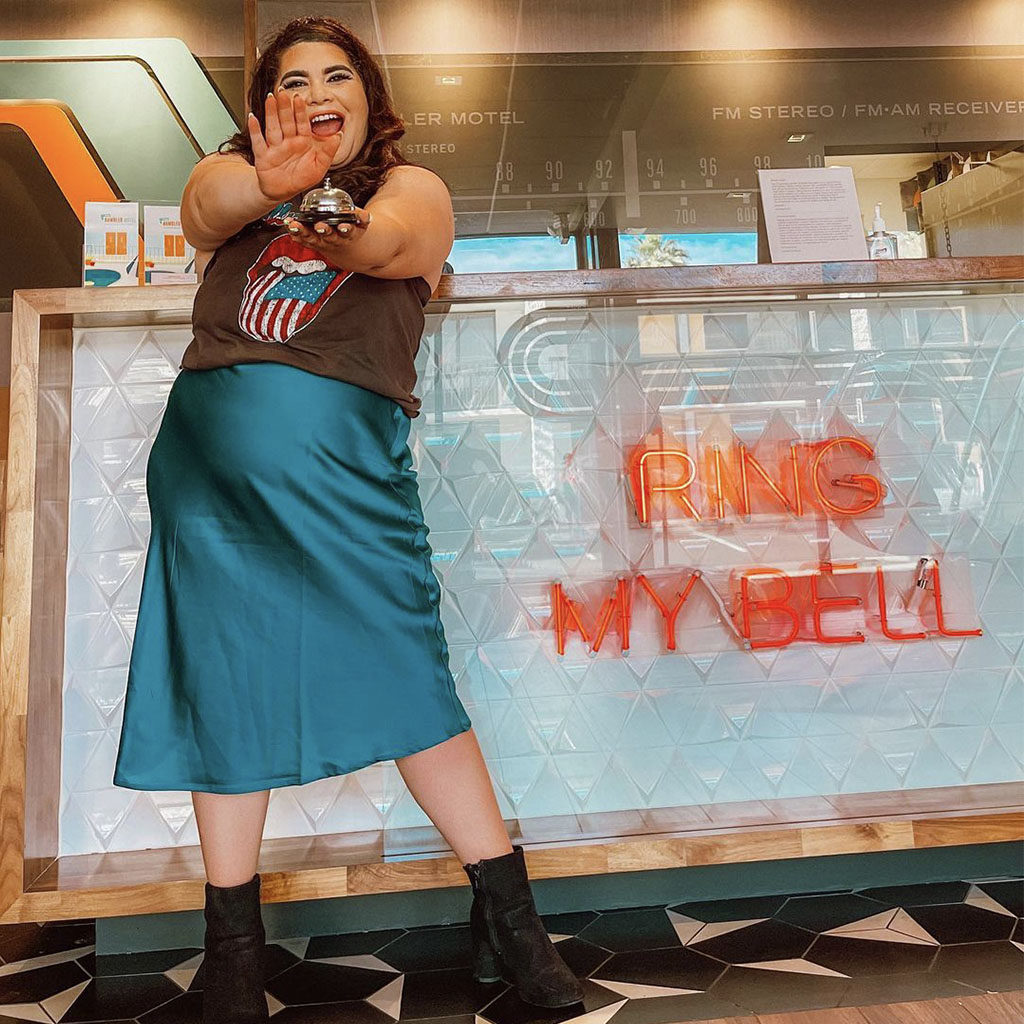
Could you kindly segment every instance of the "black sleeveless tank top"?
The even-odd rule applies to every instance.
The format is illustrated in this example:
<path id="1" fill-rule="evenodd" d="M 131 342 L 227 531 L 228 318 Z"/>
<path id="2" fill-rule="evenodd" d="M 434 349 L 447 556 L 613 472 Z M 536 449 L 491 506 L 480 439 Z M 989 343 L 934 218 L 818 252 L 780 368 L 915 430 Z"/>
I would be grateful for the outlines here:
<path id="1" fill-rule="evenodd" d="M 181 369 L 209 369 L 241 363 L 268 361 L 287 363 L 322 376 L 333 377 L 385 395 L 398 402 L 409 417 L 419 416 L 420 399 L 411 393 L 416 381 L 415 359 L 424 328 L 424 308 L 432 292 L 425 278 L 382 279 L 333 266 L 324 256 L 293 238 L 284 225 L 284 216 L 301 202 L 301 193 L 250 224 L 220 246 L 211 258 L 195 298 L 192 318 L 193 338 L 182 357 Z"/>

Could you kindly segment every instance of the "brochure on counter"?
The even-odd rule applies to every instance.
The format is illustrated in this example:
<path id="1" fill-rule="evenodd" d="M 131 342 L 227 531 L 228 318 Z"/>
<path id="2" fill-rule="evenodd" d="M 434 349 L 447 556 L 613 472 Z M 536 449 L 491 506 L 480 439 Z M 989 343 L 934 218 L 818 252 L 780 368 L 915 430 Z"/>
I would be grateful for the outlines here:
<path id="1" fill-rule="evenodd" d="M 140 238 L 139 202 L 130 201 L 108 202 L 86 201 L 85 206 L 85 225 L 83 255 L 83 286 L 99 287 L 193 283 L 197 281 L 195 266 L 196 250 L 187 243 L 181 230 L 180 205 L 144 205 L 142 221 L 144 233 Z"/>

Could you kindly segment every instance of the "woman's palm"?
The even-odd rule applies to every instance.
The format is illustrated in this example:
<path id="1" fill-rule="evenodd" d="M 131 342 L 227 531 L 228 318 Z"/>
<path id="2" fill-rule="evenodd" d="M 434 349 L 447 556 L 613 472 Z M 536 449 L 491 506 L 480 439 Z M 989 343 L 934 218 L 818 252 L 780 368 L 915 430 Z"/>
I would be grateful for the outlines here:
<path id="1" fill-rule="evenodd" d="M 259 186 L 265 195 L 275 198 L 286 199 L 319 184 L 327 173 L 334 155 L 330 150 L 301 136 L 287 138 L 279 145 L 269 147 L 262 159 L 254 157 Z"/>
<path id="2" fill-rule="evenodd" d="M 259 188 L 268 198 L 285 200 L 322 182 L 341 144 L 341 133 L 323 139 L 312 134 L 305 103 L 300 96 L 295 97 L 294 107 L 286 91 L 267 97 L 265 112 L 265 136 L 254 116 L 250 116 L 248 124 Z"/>

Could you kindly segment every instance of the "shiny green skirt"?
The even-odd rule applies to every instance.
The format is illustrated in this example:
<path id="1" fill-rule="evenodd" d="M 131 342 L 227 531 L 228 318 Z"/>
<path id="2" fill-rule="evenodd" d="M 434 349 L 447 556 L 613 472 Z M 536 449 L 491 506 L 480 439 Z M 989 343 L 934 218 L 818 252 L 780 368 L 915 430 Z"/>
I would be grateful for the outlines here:
<path id="1" fill-rule="evenodd" d="M 280 363 L 266 362 L 179 372 L 148 460 L 146 479 L 151 525 L 113 783 L 131 789 L 241 793 L 306 783 L 424 750 L 471 728 L 455 687 L 439 610 L 441 591 L 433 567 L 408 440 L 411 421 L 396 401 L 358 386 Z"/>

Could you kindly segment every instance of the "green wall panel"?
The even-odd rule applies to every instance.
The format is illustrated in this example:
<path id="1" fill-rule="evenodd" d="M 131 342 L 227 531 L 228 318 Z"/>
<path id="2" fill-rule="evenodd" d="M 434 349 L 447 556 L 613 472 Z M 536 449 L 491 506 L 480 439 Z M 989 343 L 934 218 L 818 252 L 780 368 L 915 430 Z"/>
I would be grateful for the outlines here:
<path id="1" fill-rule="evenodd" d="M 187 138 L 152 78 L 141 65 L 130 61 L 104 61 L 73 63 L 0 63 L 0 99 L 56 99 L 68 105 L 125 198 L 150 202 L 177 202 L 190 172 L 201 156 Z"/>
<path id="2" fill-rule="evenodd" d="M 128 56 L 138 57 L 150 67 L 205 154 L 211 152 L 226 138 L 237 130 L 234 120 L 211 84 L 206 74 L 182 40 L 174 38 L 126 38 L 120 39 L 46 40 L 0 40 L 0 57 L 27 56 L 83 57 Z"/>

